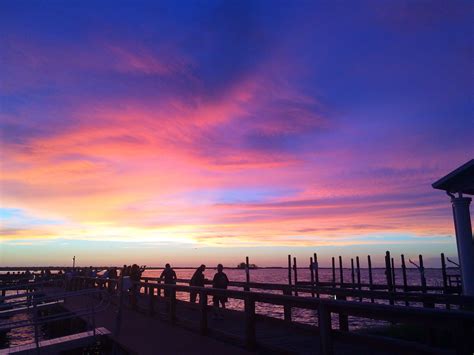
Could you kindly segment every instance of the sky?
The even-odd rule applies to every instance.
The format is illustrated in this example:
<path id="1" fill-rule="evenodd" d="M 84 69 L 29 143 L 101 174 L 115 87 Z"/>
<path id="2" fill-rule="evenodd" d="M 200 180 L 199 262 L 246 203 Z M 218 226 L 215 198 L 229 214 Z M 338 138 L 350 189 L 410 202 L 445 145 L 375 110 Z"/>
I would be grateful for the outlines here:
<path id="1" fill-rule="evenodd" d="M 221 263 L 232 266 L 247 256 L 258 265 L 285 265 L 287 254 L 297 255 L 302 265 L 316 251 L 323 266 L 334 256 L 372 255 L 379 264 L 386 250 L 413 257 L 423 253 L 429 265 L 439 266 L 439 253 L 457 256 L 449 198 L 430 184 L 474 157 L 472 1 L 118 1 L 27 1 L 5 0 L 0 2 L 0 266 L 43 265 L 70 265 L 74 255 L 78 265 L 120 265 L 124 263 L 189 265 Z"/>

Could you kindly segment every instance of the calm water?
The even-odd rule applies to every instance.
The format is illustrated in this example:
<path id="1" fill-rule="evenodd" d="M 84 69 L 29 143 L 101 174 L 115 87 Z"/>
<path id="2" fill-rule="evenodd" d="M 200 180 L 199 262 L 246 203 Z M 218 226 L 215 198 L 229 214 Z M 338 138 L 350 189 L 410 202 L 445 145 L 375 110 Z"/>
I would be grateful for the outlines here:
<path id="1" fill-rule="evenodd" d="M 32 343 L 34 340 L 34 326 L 28 326 L 26 327 L 16 328 L 9 331 L 5 333 L 0 333 L 0 348 L 12 347 Z M 27 320 L 32 321 L 33 319 L 32 315 L 28 313 L 19 313 L 7 318 L 0 317 L 0 324 L 4 324 L 12 322 Z M 44 333 L 41 327 L 39 329 L 39 339 L 42 340 L 44 339 Z M 7 291 L 7 296 L 17 294 L 17 291 Z M 19 291 L 18 294 L 24 293 L 23 291 Z"/>

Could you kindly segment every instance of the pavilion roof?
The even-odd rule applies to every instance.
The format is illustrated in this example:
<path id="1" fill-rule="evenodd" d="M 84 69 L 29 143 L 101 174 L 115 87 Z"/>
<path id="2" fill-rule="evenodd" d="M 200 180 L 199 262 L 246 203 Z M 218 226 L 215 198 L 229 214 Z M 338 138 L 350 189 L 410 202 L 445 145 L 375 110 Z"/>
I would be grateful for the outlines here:
<path id="1" fill-rule="evenodd" d="M 466 163 L 435 182 L 432 185 L 433 188 L 443 190 L 452 193 L 461 193 L 465 194 L 474 195 L 474 159 L 472 159 Z"/>

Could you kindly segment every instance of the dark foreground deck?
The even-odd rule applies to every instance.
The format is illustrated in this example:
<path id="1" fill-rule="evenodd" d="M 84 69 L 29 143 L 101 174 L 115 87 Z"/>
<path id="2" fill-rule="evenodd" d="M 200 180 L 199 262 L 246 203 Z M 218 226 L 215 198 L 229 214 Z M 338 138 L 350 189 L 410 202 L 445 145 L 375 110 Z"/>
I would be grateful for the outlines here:
<path id="1" fill-rule="evenodd" d="M 245 348 L 245 318 L 243 312 L 228 310 L 221 311 L 222 318 L 214 319 L 213 314 L 209 312 L 207 336 L 200 335 L 199 330 L 201 315 L 198 305 L 194 305 L 181 301 L 176 302 L 176 317 L 174 321 L 170 320 L 168 316 L 168 303 L 163 299 L 155 303 L 155 312 L 151 315 L 148 309 L 150 302 L 150 295 L 140 295 L 138 306 L 135 310 L 129 305 L 122 305 L 122 319 L 119 334 L 110 336 L 124 348 L 131 352 L 139 354 L 239 354 L 262 353 L 303 354 L 320 354 L 319 336 L 312 330 L 301 327 L 289 326 L 283 321 L 267 319 L 262 319 L 256 323 L 256 334 L 259 341 L 258 347 L 252 351 Z M 114 296 L 111 306 L 106 310 L 97 314 L 95 318 L 95 326 L 104 327 L 112 331 L 116 329 L 119 298 Z M 335 341 L 334 346 L 335 354 L 380 354 L 388 352 L 369 351 L 368 347 L 361 345 L 351 346 Z M 83 300 L 77 299 L 70 299 L 63 306 L 70 310 L 81 307 Z"/>

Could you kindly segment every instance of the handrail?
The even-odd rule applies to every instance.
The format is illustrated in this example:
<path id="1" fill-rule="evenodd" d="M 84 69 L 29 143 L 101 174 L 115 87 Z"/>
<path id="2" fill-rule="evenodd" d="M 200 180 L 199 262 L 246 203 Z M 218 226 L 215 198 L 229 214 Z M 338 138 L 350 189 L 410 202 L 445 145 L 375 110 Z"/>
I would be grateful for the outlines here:
<path id="1" fill-rule="evenodd" d="M 384 290 L 388 289 L 387 284 L 354 283 L 347 282 L 342 283 L 343 288 L 349 289 L 358 288 L 358 287 L 376 290 Z M 425 287 L 418 285 L 408 285 L 406 286 L 397 284 L 395 289 L 404 289 L 414 291 L 420 291 L 424 290 L 431 291 L 442 291 L 446 289 L 442 286 L 434 286 L 430 285 Z M 270 283 L 264 283 L 250 282 L 249 285 L 266 285 L 270 287 L 274 287 L 276 289 L 281 289 L 290 286 L 286 284 Z M 332 287 L 335 283 L 327 281 L 319 281 L 313 285 L 316 287 L 318 285 L 325 288 L 329 286 Z M 234 286 L 243 287 L 247 285 L 247 281 L 230 281 L 229 285 Z M 298 281 L 296 286 L 299 288 L 304 286 L 311 287 L 313 286 L 310 281 Z M 160 277 L 150 277 L 141 277 L 142 280 L 156 281 Z M 190 281 L 190 279 L 179 278 L 175 281 L 185 283 Z M 204 284 L 212 284 L 212 280 L 206 280 Z M 457 287 L 449 287 L 453 290 L 457 290 Z M 341 286 L 340 281 L 335 284 Z M 294 290 L 295 285 L 292 286 Z"/>
<path id="2" fill-rule="evenodd" d="M 10 308 L 0 312 L 2 316 L 11 316 L 15 314 L 28 312 L 33 314 L 33 320 L 29 319 L 24 319 L 0 324 L 0 332 L 23 327 L 30 326 L 34 326 L 34 342 L 38 351 L 40 345 L 39 338 L 39 326 L 52 322 L 80 317 L 91 317 L 93 327 L 92 331 L 95 337 L 96 332 L 95 327 L 95 314 L 104 310 L 111 304 L 111 297 L 105 290 L 97 289 L 91 289 L 87 289 L 65 292 L 57 292 L 53 294 L 45 294 L 42 292 L 28 292 L 15 295 L 4 296 L 4 298 L 15 301 L 2 304 L 2 308 Z M 38 316 L 38 310 L 55 306 L 60 303 L 65 302 L 67 298 L 78 297 L 86 297 L 90 297 L 99 296 L 99 300 L 98 304 L 86 306 L 71 310 L 65 309 L 60 313 Z"/>
<path id="3" fill-rule="evenodd" d="M 389 291 L 352 289 L 349 287 L 339 288 L 341 287 L 330 287 L 312 286 L 302 282 L 296 288 L 298 292 L 310 294 L 317 291 L 320 294 L 342 296 L 358 298 L 403 301 L 407 301 L 432 304 L 444 304 L 465 305 L 469 304 L 474 305 L 474 297 L 459 295 L 436 293 L 393 292 Z M 265 283 L 237 281 L 230 281 L 228 286 L 247 288 L 278 291 L 284 292 L 289 289 L 289 285 L 270 283 Z M 149 281 L 153 281 L 157 282 L 160 278 L 143 277 L 140 279 L 145 281 L 145 285 Z M 190 279 L 177 279 L 176 282 L 189 283 Z M 212 281 L 206 281 L 205 285 L 211 285 Z M 296 286 L 292 286 L 293 291 Z M 331 286 L 333 283 L 327 283 Z"/>
<path id="4" fill-rule="evenodd" d="M 17 307 L 27 306 L 29 308 L 33 308 L 36 303 L 36 305 L 51 302 L 58 300 L 86 295 L 98 295 L 102 294 L 107 296 L 104 298 L 111 298 L 108 294 L 104 293 L 104 291 L 99 289 L 92 289 L 87 289 L 65 292 L 60 292 L 52 294 L 46 295 L 42 292 L 36 292 L 7 296 L 9 300 L 18 298 L 18 301 L 5 303 L 0 305 L 0 309 L 7 309 L 1 313 L 4 317 L 15 313 Z"/>

